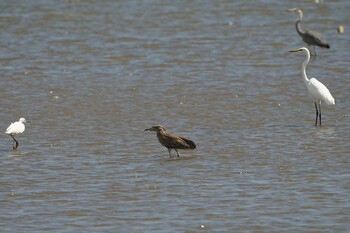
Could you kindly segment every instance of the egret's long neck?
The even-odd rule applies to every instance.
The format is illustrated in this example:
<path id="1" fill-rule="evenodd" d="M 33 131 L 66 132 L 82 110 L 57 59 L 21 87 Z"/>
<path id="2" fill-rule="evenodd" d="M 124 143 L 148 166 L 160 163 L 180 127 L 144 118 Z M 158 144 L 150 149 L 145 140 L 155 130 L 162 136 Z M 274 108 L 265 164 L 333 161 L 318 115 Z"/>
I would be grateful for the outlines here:
<path id="1" fill-rule="evenodd" d="M 303 80 L 306 86 L 308 84 L 309 80 L 307 77 L 306 72 L 306 67 L 308 64 L 310 60 L 310 55 L 309 51 L 306 51 L 306 58 L 302 65 L 302 72 Z"/>

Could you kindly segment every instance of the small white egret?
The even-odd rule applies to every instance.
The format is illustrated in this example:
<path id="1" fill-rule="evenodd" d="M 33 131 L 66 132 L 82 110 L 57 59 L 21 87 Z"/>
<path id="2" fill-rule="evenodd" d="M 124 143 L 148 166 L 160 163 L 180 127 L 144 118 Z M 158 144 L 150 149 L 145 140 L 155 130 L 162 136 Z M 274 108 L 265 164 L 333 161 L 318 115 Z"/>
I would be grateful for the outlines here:
<path id="1" fill-rule="evenodd" d="M 5 133 L 11 136 L 14 141 L 13 144 L 13 150 L 15 150 L 17 149 L 19 144 L 17 140 L 15 139 L 14 135 L 23 133 L 25 130 L 25 125 L 23 123 L 27 122 L 25 118 L 20 118 L 19 121 L 10 124 L 10 126 L 6 129 Z"/>
<path id="2" fill-rule="evenodd" d="M 321 125 L 321 102 L 324 102 L 329 105 L 335 105 L 335 101 L 333 97 L 327 87 L 316 79 L 317 78 L 312 78 L 309 80 L 306 74 L 306 67 L 310 60 L 310 53 L 308 49 L 304 47 L 301 48 L 288 51 L 291 52 L 300 52 L 304 51 L 306 54 L 306 60 L 303 62 L 302 67 L 302 74 L 304 83 L 306 86 L 309 93 L 314 100 L 315 101 L 316 115 L 316 119 L 315 124 L 317 127 L 318 117 L 319 119 L 319 125 Z"/>

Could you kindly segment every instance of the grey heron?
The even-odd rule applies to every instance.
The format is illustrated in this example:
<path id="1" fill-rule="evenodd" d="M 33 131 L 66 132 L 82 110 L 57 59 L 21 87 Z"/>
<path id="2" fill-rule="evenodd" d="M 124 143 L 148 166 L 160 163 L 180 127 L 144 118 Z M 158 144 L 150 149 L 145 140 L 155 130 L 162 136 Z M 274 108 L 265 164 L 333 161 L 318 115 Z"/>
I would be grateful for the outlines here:
<path id="1" fill-rule="evenodd" d="M 310 55 L 316 55 L 316 52 L 315 45 L 320 47 L 323 48 L 330 48 L 330 47 L 329 43 L 325 40 L 319 32 L 308 29 L 302 29 L 300 25 L 300 23 L 303 18 L 303 12 L 301 9 L 297 8 L 292 8 L 287 10 L 290 12 L 298 12 L 299 14 L 299 18 L 296 22 L 296 29 L 297 33 L 301 36 L 302 40 L 309 46 L 312 46 L 315 53 Z"/>

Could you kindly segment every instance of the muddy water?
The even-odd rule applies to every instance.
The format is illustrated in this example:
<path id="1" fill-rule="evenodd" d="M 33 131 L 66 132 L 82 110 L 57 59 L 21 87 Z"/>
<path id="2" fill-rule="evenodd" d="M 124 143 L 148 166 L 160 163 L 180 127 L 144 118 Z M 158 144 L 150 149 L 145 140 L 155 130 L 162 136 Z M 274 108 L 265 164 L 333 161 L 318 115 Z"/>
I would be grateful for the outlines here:
<path id="1" fill-rule="evenodd" d="M 8 1 L 0 3 L 0 62 L 1 66 L 0 89 L 1 108 L 0 125 L 4 131 L 11 122 L 23 117 L 31 121 L 23 135 L 17 136 L 20 144 L 18 151 L 12 151 L 11 138 L 3 133 L 0 142 L 0 232 L 345 232 L 350 228 L 349 117 L 349 57 L 347 49 L 349 45 L 348 14 L 349 4 L 346 0 L 316 4 L 311 1 L 190 1 L 95 1 L 73 1 Z M 323 127 L 314 127 L 314 106 L 302 83 L 300 68 L 305 56 L 301 54 L 288 54 L 288 50 L 304 46 L 293 26 L 297 15 L 284 11 L 291 7 L 302 7 L 305 11 L 303 26 L 320 31 L 331 45 L 331 50 L 317 49 L 318 56 L 311 61 L 307 71 L 310 77 L 315 76 L 329 88 L 337 102 L 335 106 L 323 106 Z M 154 133 L 142 131 L 155 124 L 162 124 L 170 130 L 197 142 L 198 150 L 184 151 L 179 159 L 169 159 L 167 150 L 158 143 Z M 336 30 L 339 24 L 345 25 L 345 34 L 337 34 Z"/>

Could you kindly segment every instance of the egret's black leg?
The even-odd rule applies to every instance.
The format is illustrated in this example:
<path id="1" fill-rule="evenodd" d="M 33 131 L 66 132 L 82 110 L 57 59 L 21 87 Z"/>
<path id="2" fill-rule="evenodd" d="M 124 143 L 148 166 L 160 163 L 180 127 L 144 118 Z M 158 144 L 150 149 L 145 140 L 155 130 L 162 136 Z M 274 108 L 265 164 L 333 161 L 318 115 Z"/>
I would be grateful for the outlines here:
<path id="1" fill-rule="evenodd" d="M 318 113 L 317 103 L 315 102 L 316 115 L 315 126 L 317 126 L 317 124 L 319 112 Z"/>
<path id="2" fill-rule="evenodd" d="M 318 106 L 320 107 L 318 107 L 319 111 L 319 124 L 321 127 L 321 104 L 320 102 Z"/>
<path id="3" fill-rule="evenodd" d="M 17 149 L 19 144 L 17 140 L 15 139 L 13 135 L 9 135 L 13 138 L 15 145 L 13 143 L 13 150 L 16 150 Z"/>

